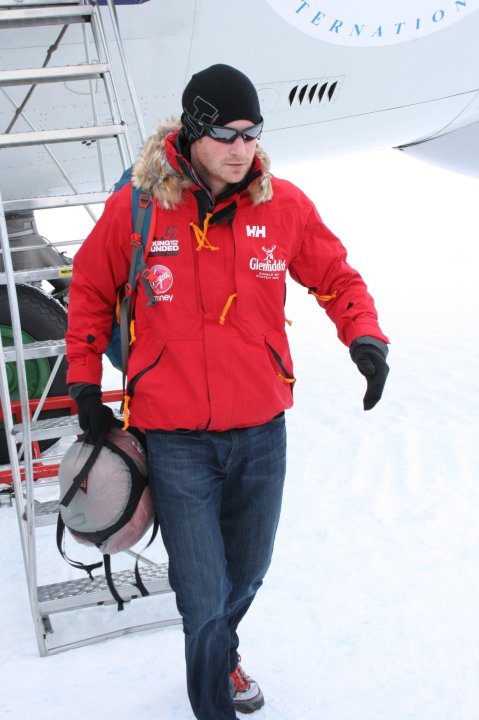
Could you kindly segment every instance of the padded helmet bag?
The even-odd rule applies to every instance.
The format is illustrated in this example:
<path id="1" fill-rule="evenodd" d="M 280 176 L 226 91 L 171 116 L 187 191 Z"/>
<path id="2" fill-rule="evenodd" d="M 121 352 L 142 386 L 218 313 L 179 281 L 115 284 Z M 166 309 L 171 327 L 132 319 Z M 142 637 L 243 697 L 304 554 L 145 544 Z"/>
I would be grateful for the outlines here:
<path id="1" fill-rule="evenodd" d="M 112 427 L 100 446 L 87 443 L 81 438 L 72 444 L 62 460 L 59 471 L 60 497 L 60 512 L 63 523 L 78 542 L 97 546 L 103 554 L 112 554 L 128 549 L 137 543 L 153 523 L 154 509 L 147 481 L 146 453 L 139 439 L 131 432 Z"/>
<path id="2" fill-rule="evenodd" d="M 141 440 L 144 435 L 135 429 L 126 431 L 114 426 L 93 445 L 87 441 L 87 436 L 79 437 L 65 454 L 59 469 L 60 505 L 57 526 L 57 546 L 62 557 L 73 567 L 85 570 L 93 580 L 92 571 L 104 565 L 106 582 L 119 610 L 122 610 L 125 602 L 117 590 L 111 570 L 110 555 L 130 548 L 140 540 L 152 524 L 153 528 L 148 547 L 156 537 L 158 525 L 147 481 L 146 452 Z M 66 555 L 64 546 L 65 526 L 78 542 L 89 545 L 95 545 L 103 554 L 103 562 L 88 564 L 73 560 Z M 134 572 L 134 583 L 143 597 L 150 594 L 140 577 L 138 555 Z"/>

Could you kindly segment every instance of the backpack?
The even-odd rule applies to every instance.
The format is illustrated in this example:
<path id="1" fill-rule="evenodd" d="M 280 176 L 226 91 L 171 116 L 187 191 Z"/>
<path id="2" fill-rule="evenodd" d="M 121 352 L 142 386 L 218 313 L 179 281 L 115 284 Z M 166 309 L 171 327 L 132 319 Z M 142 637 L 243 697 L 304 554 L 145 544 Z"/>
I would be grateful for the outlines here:
<path id="1" fill-rule="evenodd" d="M 128 550 L 139 541 L 153 524 L 153 532 L 147 548 L 156 536 L 158 527 L 147 479 L 147 465 L 143 434 L 134 429 L 124 431 L 114 424 L 94 445 L 87 435 L 80 436 L 65 453 L 59 467 L 60 509 L 57 524 L 57 546 L 62 557 L 72 566 L 84 570 L 93 579 L 92 571 L 104 565 L 107 584 L 119 610 L 123 609 L 124 601 L 115 588 L 111 572 L 110 554 Z M 69 558 L 65 551 L 65 527 L 77 542 L 98 548 L 103 555 L 103 561 L 87 565 Z M 140 577 L 137 560 L 135 568 L 135 583 L 142 595 L 149 594 Z"/>
<path id="2" fill-rule="evenodd" d="M 145 261 L 153 238 L 156 216 L 156 205 L 151 194 L 132 186 L 132 233 L 131 237 L 132 251 L 130 267 L 128 279 L 118 292 L 115 315 L 113 320 L 110 340 L 105 353 L 114 367 L 122 371 L 123 379 L 123 392 L 125 387 L 129 348 L 133 334 L 132 327 L 135 294 L 138 281 L 141 281 L 148 298 L 148 305 L 152 306 L 154 302 L 153 292 L 148 281 L 156 279 L 154 275 L 150 273 Z M 121 177 L 114 186 L 113 192 L 117 192 L 126 184 L 131 182 L 132 166 L 124 171 Z"/>

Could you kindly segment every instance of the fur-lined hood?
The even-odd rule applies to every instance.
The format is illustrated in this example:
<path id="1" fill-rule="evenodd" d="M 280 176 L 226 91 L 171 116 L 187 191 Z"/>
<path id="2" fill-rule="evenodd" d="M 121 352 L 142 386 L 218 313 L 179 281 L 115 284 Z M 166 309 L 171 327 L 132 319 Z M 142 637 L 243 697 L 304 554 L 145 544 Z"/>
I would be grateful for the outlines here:
<path id="1" fill-rule="evenodd" d="M 160 205 L 165 209 L 173 209 L 181 203 L 183 191 L 193 183 L 190 179 L 173 168 L 167 157 L 165 138 L 171 133 L 181 128 L 180 119 L 168 122 L 164 122 L 159 125 L 155 133 L 148 138 L 133 169 L 132 180 L 134 185 L 154 194 Z M 270 201 L 273 195 L 270 171 L 270 163 L 268 154 L 257 144 L 256 155 L 261 163 L 263 175 L 252 182 L 248 188 L 253 204 L 258 204 Z"/>

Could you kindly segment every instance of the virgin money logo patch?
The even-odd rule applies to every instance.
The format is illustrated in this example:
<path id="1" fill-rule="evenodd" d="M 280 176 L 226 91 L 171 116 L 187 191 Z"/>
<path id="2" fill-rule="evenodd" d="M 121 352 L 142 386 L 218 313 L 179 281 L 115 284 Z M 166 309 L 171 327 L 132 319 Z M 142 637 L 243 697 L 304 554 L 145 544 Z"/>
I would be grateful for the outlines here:
<path id="1" fill-rule="evenodd" d="M 168 292 L 171 288 L 173 284 L 173 275 L 170 269 L 163 265 L 156 265 L 151 268 L 151 272 L 155 275 L 155 280 L 150 280 L 150 284 L 155 294 L 155 302 L 171 302 L 173 298 L 173 294 L 168 294 Z"/>

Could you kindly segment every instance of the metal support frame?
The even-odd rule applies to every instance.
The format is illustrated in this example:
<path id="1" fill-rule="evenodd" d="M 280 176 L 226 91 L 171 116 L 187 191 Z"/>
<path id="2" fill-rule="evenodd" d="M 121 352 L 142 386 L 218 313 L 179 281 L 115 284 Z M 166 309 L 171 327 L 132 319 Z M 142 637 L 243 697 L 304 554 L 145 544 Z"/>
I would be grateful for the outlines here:
<path id="1" fill-rule="evenodd" d="M 35 496 L 38 479 L 47 479 L 52 485 L 57 483 L 58 457 L 41 458 L 35 449 L 39 440 L 75 435 L 79 432 L 78 417 L 70 411 L 66 417 L 47 420 L 38 420 L 41 409 L 49 404 L 48 391 L 65 352 L 65 340 L 40 341 L 24 347 L 16 288 L 18 283 L 37 282 L 71 274 L 71 267 L 41 267 L 28 270 L 14 270 L 5 212 L 30 211 L 44 207 L 60 207 L 86 204 L 106 200 L 101 138 L 115 137 L 121 164 L 126 167 L 134 162 L 134 152 L 120 95 L 117 69 L 128 89 L 128 102 L 135 116 L 141 139 L 145 138 L 144 126 L 119 31 L 114 3 L 107 0 L 109 18 L 119 59 L 118 69 L 113 67 L 102 16 L 95 0 L 63 0 L 56 5 L 55 0 L 25 0 L 23 9 L 0 0 L 0 27 L 9 27 L 12 33 L 19 28 L 50 24 L 82 23 L 86 64 L 64 67 L 46 67 L 58 43 L 51 47 L 41 68 L 0 72 L 0 88 L 14 108 L 14 122 L 21 116 L 31 131 L 18 133 L 8 132 L 0 136 L 0 149 L 23 146 L 44 147 L 74 194 L 65 197 L 24 198 L 3 202 L 0 191 L 0 238 L 5 272 L 0 273 L 0 283 L 7 286 L 14 341 L 13 347 L 4 348 L 0 336 L 0 395 L 6 439 L 10 460 L 9 470 L 1 473 L 3 481 L 11 477 L 31 609 L 40 655 L 47 655 L 136 631 L 179 623 L 179 617 L 134 623 L 120 629 L 106 628 L 101 634 L 58 642 L 55 637 L 53 617 L 66 611 L 73 612 L 113 602 L 104 578 L 70 580 L 39 586 L 36 529 L 55 524 L 59 501 L 39 502 Z M 34 102 L 36 84 L 57 83 L 67 80 L 71 82 L 82 79 L 90 82 L 93 124 L 88 127 L 59 130 L 38 130 L 26 114 L 26 107 Z M 50 143 L 97 139 L 101 189 L 94 193 L 80 193 L 74 182 L 51 150 Z M 26 359 L 57 356 L 51 377 L 38 400 L 29 400 L 25 365 Z M 142 560 L 145 567 L 143 580 L 151 595 L 171 593 L 167 577 L 167 563 L 159 564 L 130 552 Z M 139 597 L 132 571 L 123 570 L 112 574 L 122 595 L 127 602 Z M 102 82 L 111 119 L 109 126 L 100 124 L 92 80 Z M 12 403 L 8 388 L 7 362 L 16 361 L 20 400 Z M 31 86 L 21 103 L 15 102 L 4 88 L 23 84 Z M 114 398 L 105 392 L 104 402 Z M 28 245 L 15 252 L 28 252 Z M 18 404 L 22 421 L 18 423 Z M 65 33 L 58 35 L 59 43 Z"/>
<path id="2" fill-rule="evenodd" d="M 53 8 L 51 3 L 37 3 L 35 8 L 16 8 L 0 11 L 0 27 L 19 27 L 52 24 L 62 21 L 66 27 L 73 22 L 82 24 L 86 65 L 74 66 L 63 68 L 46 68 L 52 53 L 50 50 L 42 67 L 28 71 L 5 71 L 0 74 L 0 89 L 15 109 L 15 121 L 20 115 L 32 130 L 25 133 L 11 133 L 12 122 L 6 133 L 0 136 L 0 148 L 42 145 L 75 195 L 79 191 L 49 146 L 55 143 L 82 141 L 97 141 L 102 190 L 106 192 L 103 170 L 101 139 L 115 138 L 123 167 L 127 167 L 134 162 L 135 153 L 130 139 L 118 85 L 114 74 L 102 17 L 96 2 L 85 0 L 69 0 L 71 6 L 59 5 Z M 74 128 L 63 131 L 39 131 L 25 113 L 25 106 L 30 102 L 33 91 L 38 83 L 81 80 L 90 77 L 99 76 L 102 80 L 112 120 L 110 125 L 95 125 L 85 132 L 85 128 Z M 123 46 L 120 50 L 121 72 L 129 89 L 132 109 L 138 125 L 141 140 L 144 140 L 144 127 L 138 100 L 136 94 L 131 95 L 133 85 Z M 33 83 L 21 104 L 16 103 L 4 87 L 29 83 Z M 93 42 L 98 59 L 96 63 L 91 63 L 89 42 L 86 32 L 87 24 L 90 29 Z M 115 40 L 121 40 L 117 24 L 116 13 L 110 9 L 110 14 Z M 94 120 L 97 121 L 96 98 L 90 83 L 90 93 Z M 86 210 L 94 221 L 97 219 L 92 210 L 85 204 Z M 63 36 L 63 31 L 53 47 L 53 53 Z"/>

